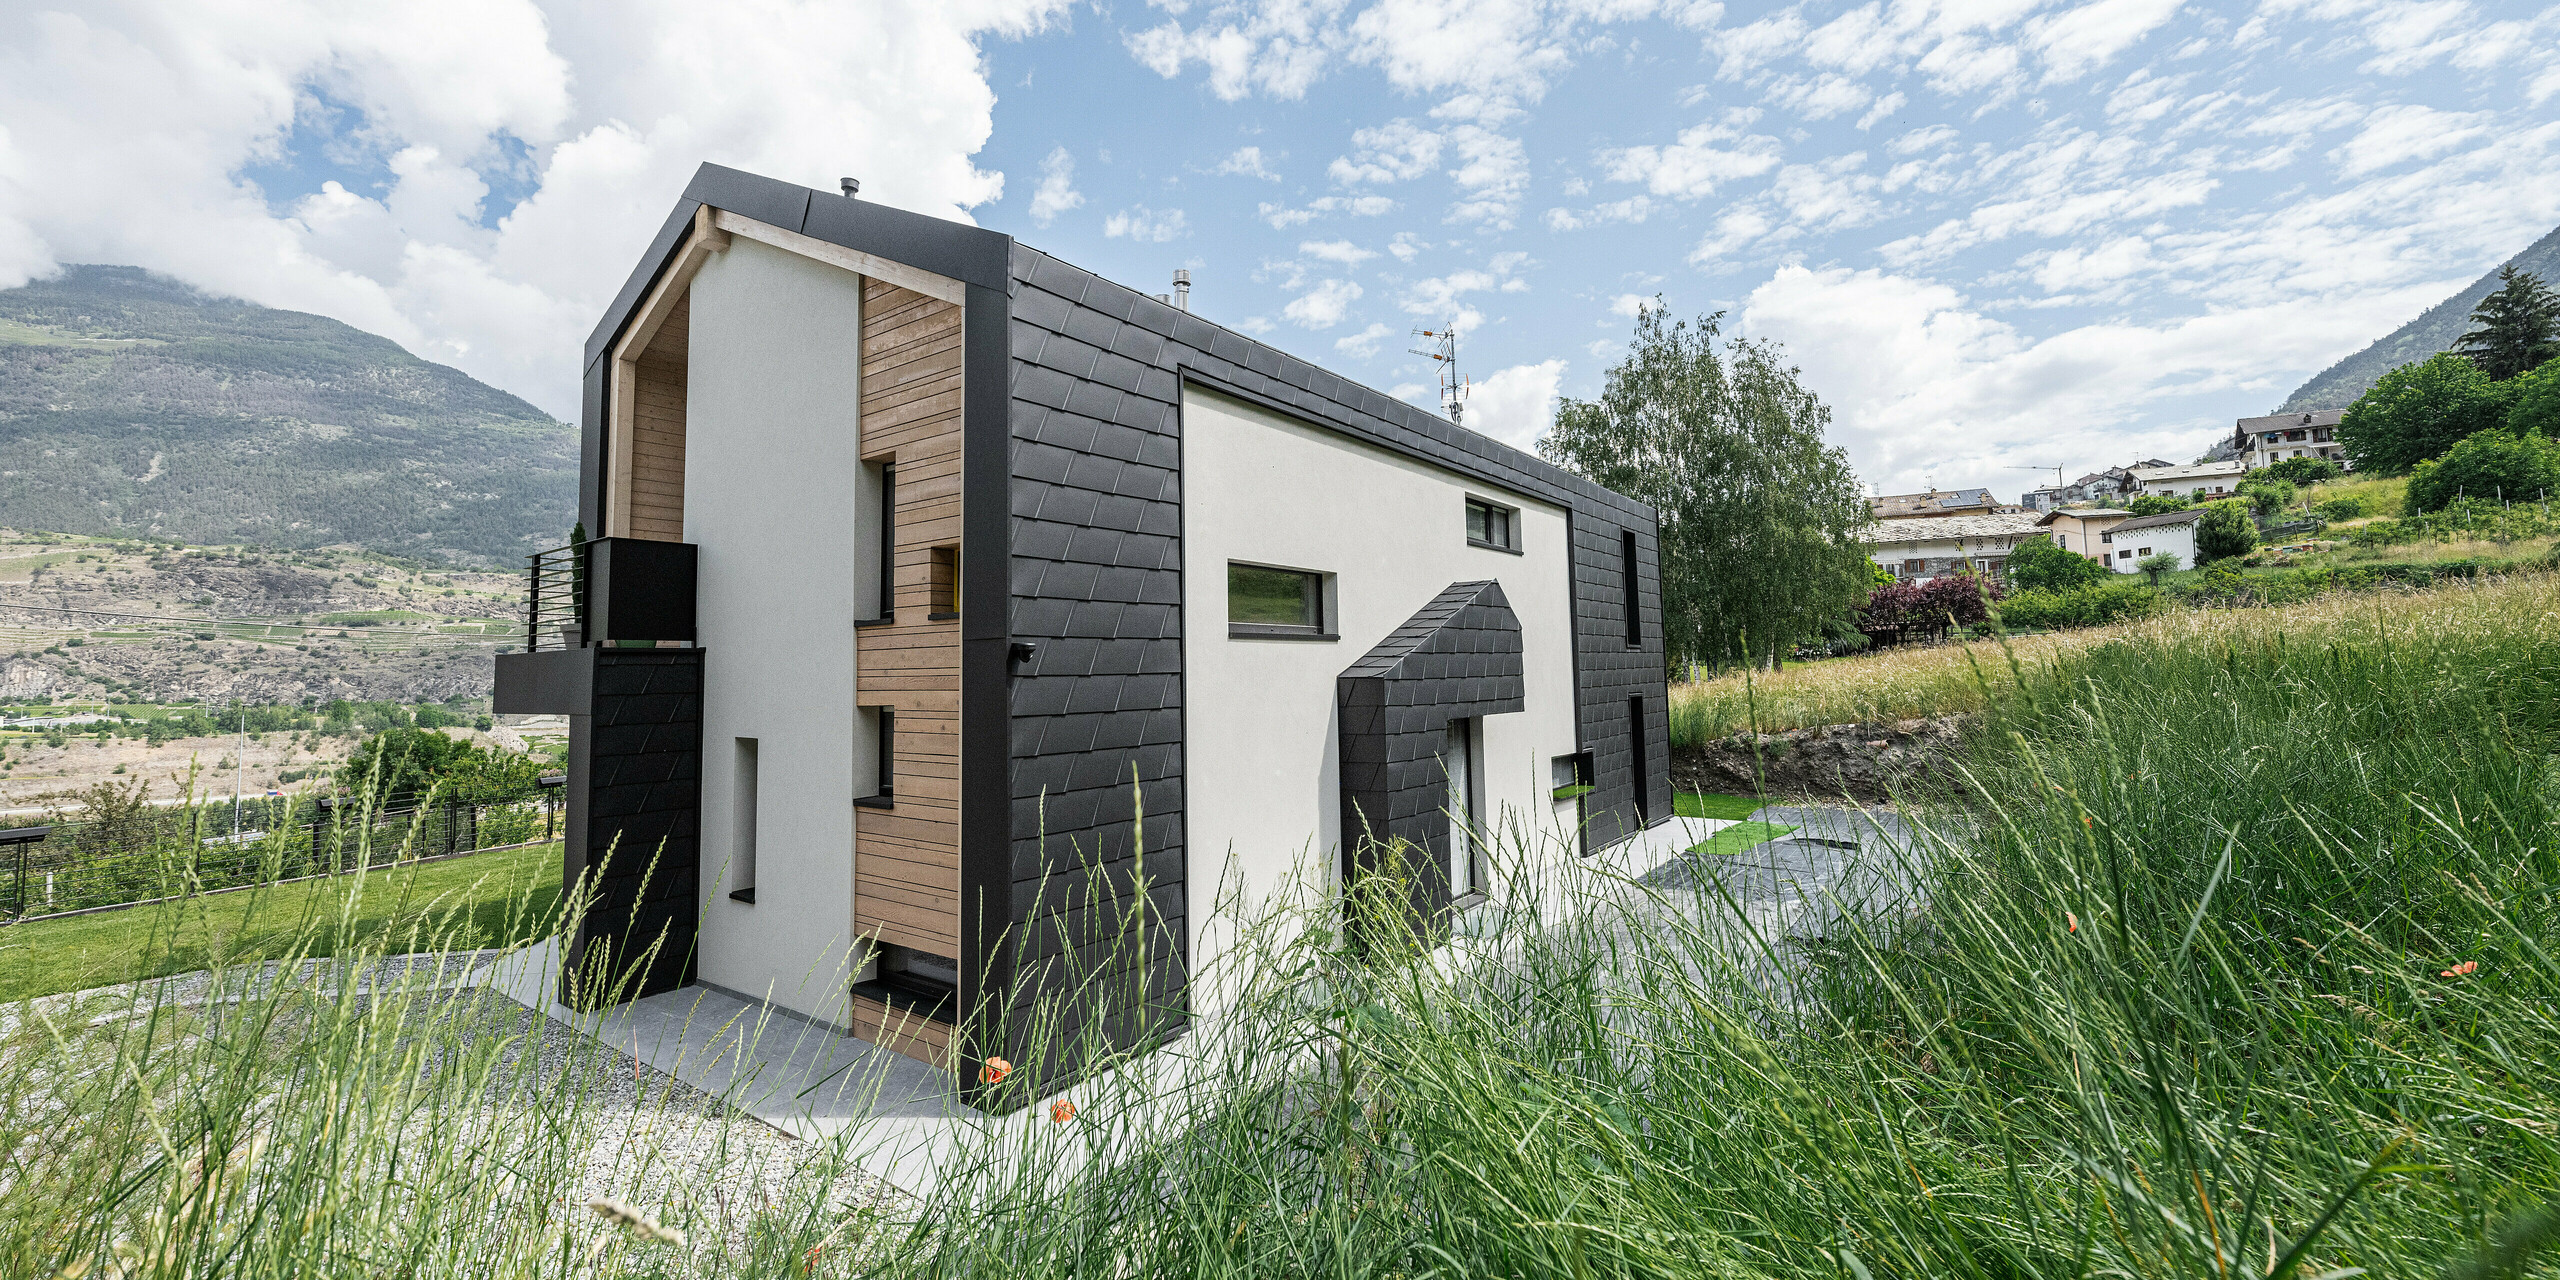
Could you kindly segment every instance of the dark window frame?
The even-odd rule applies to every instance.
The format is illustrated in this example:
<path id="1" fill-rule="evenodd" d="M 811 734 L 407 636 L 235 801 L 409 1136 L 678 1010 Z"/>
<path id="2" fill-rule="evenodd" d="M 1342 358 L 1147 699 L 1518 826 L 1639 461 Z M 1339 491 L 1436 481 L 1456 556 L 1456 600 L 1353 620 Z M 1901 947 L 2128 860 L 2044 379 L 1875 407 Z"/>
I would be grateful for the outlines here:
<path id="1" fill-rule="evenodd" d="M 1227 594 L 1229 621 L 1228 634 L 1231 639 L 1307 640 L 1331 642 L 1341 638 L 1332 630 L 1333 606 L 1327 598 L 1334 575 L 1323 571 L 1244 560 L 1229 560 Z M 1312 581 L 1315 622 L 1311 625 L 1246 622 L 1234 622 L 1233 569 L 1242 568 L 1295 575 Z"/>
<path id="2" fill-rule="evenodd" d="M 887 706 L 864 708 L 875 715 L 875 764 L 874 789 L 871 794 L 856 797 L 854 803 L 860 807 L 885 809 L 894 808 L 895 734 L 895 710 Z"/>
<path id="3" fill-rule="evenodd" d="M 1630 725 L 1629 743 L 1631 754 L 1633 802 L 1638 828 L 1651 826 L 1648 790 L 1649 761 L 1647 745 L 1645 696 L 1635 693 L 1628 698 L 1628 713 Z"/>
<path id="4" fill-rule="evenodd" d="M 895 536 L 895 463 L 893 458 L 883 458 L 876 463 L 880 470 L 879 499 L 876 527 L 878 546 L 878 610 L 874 616 L 856 620 L 856 627 L 885 625 L 895 620 L 894 590 Z"/>
<path id="5" fill-rule="evenodd" d="M 1520 508 L 1468 493 L 1464 499 L 1466 539 L 1468 546 L 1518 555 L 1523 554 L 1519 524 Z M 1487 537 L 1479 537 L 1474 529 L 1476 512 L 1486 512 Z"/>

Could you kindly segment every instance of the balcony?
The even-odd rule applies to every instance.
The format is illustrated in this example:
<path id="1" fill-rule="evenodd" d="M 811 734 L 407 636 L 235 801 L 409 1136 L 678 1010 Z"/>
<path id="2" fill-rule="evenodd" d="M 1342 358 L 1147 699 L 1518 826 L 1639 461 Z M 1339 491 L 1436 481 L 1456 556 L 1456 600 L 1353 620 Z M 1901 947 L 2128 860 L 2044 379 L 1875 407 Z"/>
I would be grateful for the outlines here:
<path id="1" fill-rule="evenodd" d="M 697 548 L 692 544 L 628 538 L 605 538 L 542 551 L 529 557 L 524 602 L 525 653 L 498 655 L 494 710 L 506 714 L 586 714 L 593 678 L 593 649 L 692 646 L 696 637 Z"/>

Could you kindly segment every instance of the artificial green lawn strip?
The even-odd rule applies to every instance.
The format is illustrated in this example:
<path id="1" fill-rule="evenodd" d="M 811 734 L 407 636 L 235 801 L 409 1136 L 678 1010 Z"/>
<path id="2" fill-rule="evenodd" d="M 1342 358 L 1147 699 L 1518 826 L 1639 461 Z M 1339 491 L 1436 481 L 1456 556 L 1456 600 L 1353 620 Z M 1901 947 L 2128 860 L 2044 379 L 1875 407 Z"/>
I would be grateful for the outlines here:
<path id="1" fill-rule="evenodd" d="M 0 1003 L 207 968 L 218 947 L 228 963 L 266 959 L 286 951 L 308 918 L 319 921 L 312 956 L 331 954 L 335 918 L 357 885 L 354 875 L 216 895 L 186 901 L 0 928 Z M 460 928 L 467 936 L 448 945 L 502 946 L 544 933 L 559 897 L 560 865 L 556 843 L 373 872 L 365 878 L 354 921 L 358 938 L 419 931 L 422 937 Z M 388 951 L 408 949 L 383 942 Z"/>
<path id="2" fill-rule="evenodd" d="M 1687 852 L 1721 856 L 1737 854 L 1795 831 L 1795 826 L 1743 820 L 1718 831 L 1708 839 L 1693 847 Z"/>
<path id="3" fill-rule="evenodd" d="M 1675 793 L 1674 813 L 1680 817 L 1738 820 L 1747 819 L 1767 803 L 1757 797 L 1710 793 Z"/>

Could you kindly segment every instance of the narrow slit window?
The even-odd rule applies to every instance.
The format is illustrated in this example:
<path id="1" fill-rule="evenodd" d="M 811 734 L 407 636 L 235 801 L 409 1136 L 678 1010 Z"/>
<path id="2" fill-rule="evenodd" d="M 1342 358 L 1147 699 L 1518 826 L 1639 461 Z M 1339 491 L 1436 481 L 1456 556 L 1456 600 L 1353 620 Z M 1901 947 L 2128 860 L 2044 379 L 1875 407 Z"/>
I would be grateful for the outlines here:
<path id="1" fill-rule="evenodd" d="M 1476 719 L 1455 717 L 1448 722 L 1441 759 L 1447 780 L 1447 811 L 1450 824 L 1447 872 L 1450 897 L 1454 902 L 1481 893 L 1484 889 L 1481 859 L 1474 834 L 1481 827 L 1479 754 L 1476 748 Z"/>
<path id="2" fill-rule="evenodd" d="M 1632 771 L 1631 784 L 1634 810 L 1639 827 L 1649 826 L 1648 782 L 1649 774 L 1645 717 L 1645 698 L 1641 695 L 1633 695 L 1628 702 L 1629 747 Z"/>
<path id="3" fill-rule="evenodd" d="M 867 775 L 857 779 L 855 804 L 860 807 L 881 808 L 893 807 L 895 763 L 895 712 L 887 707 L 857 708 L 857 731 L 866 737 L 869 757 Z"/>
<path id="4" fill-rule="evenodd" d="M 866 464 L 866 488 L 870 490 L 873 501 L 876 554 L 864 596 L 866 619 L 880 621 L 892 620 L 895 612 L 895 467 L 891 461 Z"/>
<path id="5" fill-rule="evenodd" d="M 730 862 L 731 899 L 750 904 L 755 902 L 756 888 L 759 787 L 758 767 L 759 739 L 741 737 L 734 740 L 732 843 Z"/>
<path id="6" fill-rule="evenodd" d="M 1326 631 L 1324 574 L 1306 571 L 1231 562 L 1228 572 L 1228 591 L 1230 635 L 1242 636 L 1322 635 Z"/>
<path id="7" fill-rule="evenodd" d="M 1626 643 L 1630 647 L 1640 647 L 1643 642 L 1640 619 L 1640 600 L 1636 534 L 1630 529 L 1621 534 L 1622 569 Z"/>
<path id="8" fill-rule="evenodd" d="M 959 617 L 959 548 L 955 545 L 943 545 L 930 548 L 929 573 L 929 619 L 934 620 L 950 620 Z"/>

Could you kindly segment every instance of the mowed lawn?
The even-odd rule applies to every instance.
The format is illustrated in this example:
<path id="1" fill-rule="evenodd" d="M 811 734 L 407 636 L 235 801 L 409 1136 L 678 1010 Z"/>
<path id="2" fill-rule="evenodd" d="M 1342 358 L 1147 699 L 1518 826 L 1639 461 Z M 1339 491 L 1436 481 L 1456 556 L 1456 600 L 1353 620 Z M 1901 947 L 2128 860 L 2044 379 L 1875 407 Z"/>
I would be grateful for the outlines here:
<path id="1" fill-rule="evenodd" d="M 306 955 L 329 956 L 341 941 L 371 940 L 385 951 L 503 946 L 545 934 L 560 897 L 560 847 L 555 843 L 267 888 L 202 896 L 185 901 L 0 927 L 0 1003 L 207 968 L 214 963 L 257 962 L 289 952 L 307 935 Z M 416 949 L 397 941 L 403 934 L 418 938 Z"/>

